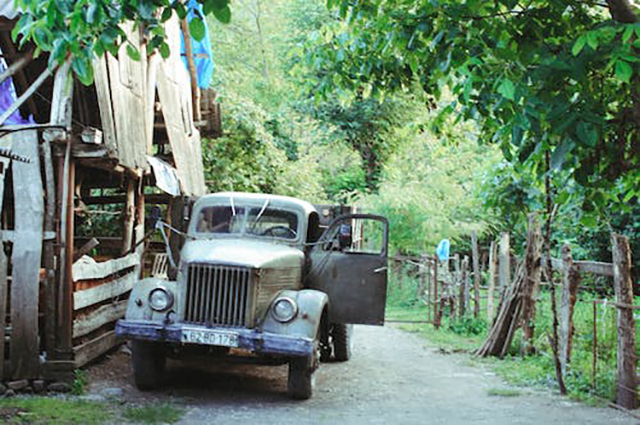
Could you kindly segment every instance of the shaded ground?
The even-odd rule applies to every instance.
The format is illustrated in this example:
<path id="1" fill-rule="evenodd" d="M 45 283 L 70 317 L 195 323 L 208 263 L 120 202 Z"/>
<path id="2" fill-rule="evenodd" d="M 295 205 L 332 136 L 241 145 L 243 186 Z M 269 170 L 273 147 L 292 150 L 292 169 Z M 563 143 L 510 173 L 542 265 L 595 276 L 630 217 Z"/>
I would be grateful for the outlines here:
<path id="1" fill-rule="evenodd" d="M 501 392 L 509 387 L 492 373 L 477 367 L 470 367 L 467 355 L 444 355 L 416 336 L 391 327 L 356 327 L 354 357 L 350 362 L 322 364 L 317 373 L 315 394 L 311 400 L 300 402 L 290 401 L 286 395 L 286 366 L 278 367 L 243 365 L 213 365 L 205 369 L 176 363 L 169 363 L 169 384 L 162 390 L 144 394 L 134 388 L 131 382 L 129 356 L 121 351 L 89 370 L 90 392 L 98 393 L 108 387 L 123 388 L 124 397 L 132 401 L 169 401 L 186 409 L 181 424 L 235 424 L 241 423 L 290 424 L 389 424 L 538 424 L 543 423 L 566 424 L 636 424 L 640 421 L 615 410 L 588 407 L 550 393 L 519 388 L 515 391 Z M 518 395 L 513 397 L 490 396 L 495 393 Z"/>

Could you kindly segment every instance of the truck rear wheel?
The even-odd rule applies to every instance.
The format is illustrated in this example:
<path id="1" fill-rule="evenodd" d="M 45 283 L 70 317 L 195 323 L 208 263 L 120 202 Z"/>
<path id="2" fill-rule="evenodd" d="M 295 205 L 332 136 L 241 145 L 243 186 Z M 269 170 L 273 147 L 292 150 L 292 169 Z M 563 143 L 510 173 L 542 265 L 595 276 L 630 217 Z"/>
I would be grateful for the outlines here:
<path id="1" fill-rule="evenodd" d="M 335 361 L 348 361 L 352 354 L 352 343 L 353 325 L 347 324 L 334 324 L 332 328 L 332 337 L 334 352 Z"/>
<path id="2" fill-rule="evenodd" d="M 166 359 L 165 347 L 161 344 L 152 342 L 133 340 L 131 348 L 134 379 L 137 388 L 143 391 L 151 390 L 160 386 L 164 370 Z"/>

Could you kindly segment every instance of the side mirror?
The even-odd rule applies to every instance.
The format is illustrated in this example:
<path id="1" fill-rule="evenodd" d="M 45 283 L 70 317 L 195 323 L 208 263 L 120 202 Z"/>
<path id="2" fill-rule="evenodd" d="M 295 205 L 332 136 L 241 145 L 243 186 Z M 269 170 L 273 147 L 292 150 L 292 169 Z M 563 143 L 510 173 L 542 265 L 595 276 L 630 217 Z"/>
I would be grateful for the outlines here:
<path id="1" fill-rule="evenodd" d="M 338 234 L 338 238 L 339 246 L 341 250 L 351 247 L 353 241 L 352 234 L 352 230 L 350 225 L 346 224 L 341 224 L 339 230 Z"/>

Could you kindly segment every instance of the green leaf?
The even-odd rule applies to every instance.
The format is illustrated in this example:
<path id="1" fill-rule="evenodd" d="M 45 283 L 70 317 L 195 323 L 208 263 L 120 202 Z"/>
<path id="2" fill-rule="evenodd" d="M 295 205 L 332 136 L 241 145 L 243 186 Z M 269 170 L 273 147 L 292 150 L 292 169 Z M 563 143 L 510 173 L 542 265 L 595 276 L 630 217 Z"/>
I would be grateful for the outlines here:
<path id="1" fill-rule="evenodd" d="M 163 22 L 163 23 L 169 20 L 171 17 L 173 13 L 173 9 L 169 7 L 168 7 L 164 9 L 161 15 L 161 22 Z"/>
<path id="2" fill-rule="evenodd" d="M 497 90 L 502 96 L 510 100 L 515 100 L 515 87 L 512 81 L 507 79 L 503 79 Z"/>
<path id="3" fill-rule="evenodd" d="M 629 82 L 631 77 L 633 73 L 633 70 L 629 63 L 623 60 L 619 60 L 616 62 L 615 73 L 616 77 L 621 81 L 627 83 Z"/>
<path id="4" fill-rule="evenodd" d="M 177 2 L 175 3 L 174 4 L 174 8 L 180 20 L 187 18 L 187 10 L 183 3 Z"/>
<path id="5" fill-rule="evenodd" d="M 576 56 L 581 52 L 586 43 L 586 39 L 585 35 L 581 35 L 576 41 L 572 49 L 572 53 L 575 57 Z"/>
<path id="6" fill-rule="evenodd" d="M 597 140 L 598 136 L 597 132 L 593 126 L 588 123 L 582 122 L 577 125 L 577 135 L 581 142 L 588 146 L 593 147 L 597 144 Z"/>
<path id="7" fill-rule="evenodd" d="M 73 60 L 72 64 L 72 68 L 74 72 L 82 84 L 86 85 L 90 85 L 93 81 L 93 68 L 85 58 L 81 57 L 78 57 Z"/>
<path id="8" fill-rule="evenodd" d="M 195 40 L 200 41 L 205 38 L 205 25 L 203 21 L 199 17 L 194 17 L 189 23 L 189 30 L 191 35 Z"/>
<path id="9" fill-rule="evenodd" d="M 165 59 L 169 57 L 170 55 L 170 50 L 169 45 L 165 42 L 163 42 L 160 47 L 160 52 L 161 56 Z"/>
<path id="10" fill-rule="evenodd" d="M 587 43 L 593 50 L 597 50 L 599 44 L 598 35 L 596 32 L 593 31 L 586 33 Z"/>
<path id="11" fill-rule="evenodd" d="M 597 217 L 593 214 L 585 214 L 581 217 L 580 221 L 582 225 L 589 228 L 593 228 L 597 226 L 597 221 L 598 223 Z"/>
<path id="12" fill-rule="evenodd" d="M 625 29 L 622 37 L 622 41 L 625 43 L 628 42 L 631 37 L 634 33 L 634 28 L 632 25 L 628 25 Z"/>
<path id="13" fill-rule="evenodd" d="M 227 24 L 231 21 L 231 11 L 229 7 L 230 6 L 226 6 L 220 9 L 214 9 L 213 12 L 216 19 L 222 23 Z"/>
<path id="14" fill-rule="evenodd" d="M 127 44 L 126 49 L 127 54 L 131 59 L 135 61 L 139 61 L 140 59 L 140 53 L 138 49 L 132 45 L 131 44 Z"/>

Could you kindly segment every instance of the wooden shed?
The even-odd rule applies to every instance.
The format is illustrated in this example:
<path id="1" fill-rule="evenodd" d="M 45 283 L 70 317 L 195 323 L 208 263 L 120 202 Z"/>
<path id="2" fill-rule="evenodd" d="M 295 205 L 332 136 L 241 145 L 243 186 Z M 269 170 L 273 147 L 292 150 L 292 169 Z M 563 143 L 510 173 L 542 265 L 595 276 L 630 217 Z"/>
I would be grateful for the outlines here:
<path id="1" fill-rule="evenodd" d="M 180 52 L 180 34 L 185 25 L 175 17 L 164 24 L 172 55 L 165 59 L 156 53 L 147 54 L 145 41 L 139 31 L 126 28 L 130 40 L 139 46 L 142 59 L 134 62 L 122 49 L 116 58 L 108 54 L 94 61 L 95 84 L 85 87 L 73 78 L 69 63 L 49 69 L 47 53 L 34 58 L 34 47 L 27 44 L 21 48 L 9 36 L 17 17 L 3 9 L 0 19 L 0 46 L 4 69 L 0 76 L 0 84 L 12 79 L 16 100 L 8 109 L 0 111 L 0 238 L 0 332 L 0 382 L 25 379 L 70 380 L 75 370 L 118 344 L 113 331 L 115 321 L 123 316 L 129 291 L 143 272 L 143 256 L 149 252 L 151 229 L 145 227 L 145 210 L 152 204 L 161 205 L 168 221 L 181 217 L 184 198 L 202 195 L 205 190 L 201 149 L 201 131 L 219 132 L 220 109 L 212 92 L 201 93 L 191 82 L 195 75 L 194 68 L 184 65 Z M 20 113 L 23 123 L 7 125 L 7 119 Z"/>

